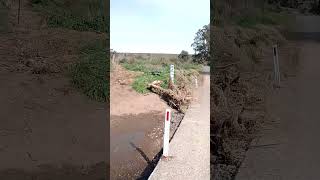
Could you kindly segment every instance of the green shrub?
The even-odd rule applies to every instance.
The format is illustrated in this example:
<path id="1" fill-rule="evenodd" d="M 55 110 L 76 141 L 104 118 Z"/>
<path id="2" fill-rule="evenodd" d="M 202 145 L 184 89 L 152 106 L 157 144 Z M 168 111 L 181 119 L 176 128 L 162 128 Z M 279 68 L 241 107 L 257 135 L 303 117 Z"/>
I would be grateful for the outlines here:
<path id="1" fill-rule="evenodd" d="M 154 81 L 158 80 L 162 81 L 161 87 L 162 86 L 163 88 L 167 88 L 168 86 L 169 75 L 169 71 L 163 71 L 156 75 L 151 73 L 146 73 L 137 77 L 133 83 L 132 86 L 133 89 L 140 93 L 144 93 L 142 94 L 149 92 L 149 91 L 147 88 L 148 84 Z"/>
<path id="2" fill-rule="evenodd" d="M 103 9 L 103 6 L 105 6 L 104 1 L 96 0 L 78 0 L 74 1 L 66 0 L 32 0 L 31 2 L 35 10 L 41 13 L 46 17 L 48 26 L 51 27 L 59 27 L 71 29 L 81 31 L 89 31 L 108 32 L 107 23 L 108 25 L 107 18 Z"/>
<path id="3" fill-rule="evenodd" d="M 183 50 L 182 50 L 178 57 L 181 61 L 182 60 L 187 61 L 189 58 L 189 53 L 187 51 Z"/>
<path id="4" fill-rule="evenodd" d="M 158 60 L 148 60 L 134 59 L 136 60 L 129 61 L 125 61 L 121 62 L 121 65 L 128 70 L 133 71 L 143 72 L 143 74 L 136 77 L 132 85 L 133 89 L 140 93 L 148 93 L 149 91 L 147 88 L 148 84 L 154 81 L 158 80 L 162 81 L 162 82 L 161 86 L 164 88 L 168 88 L 170 69 L 170 64 L 175 64 L 175 70 L 184 70 L 185 74 L 183 75 L 190 76 L 193 74 L 189 72 L 196 71 L 198 71 L 201 67 L 201 65 L 193 62 L 187 61 L 183 61 L 176 59 L 168 61 Z"/>
<path id="5" fill-rule="evenodd" d="M 97 41 L 97 42 L 90 44 L 86 46 L 81 49 L 81 56 L 80 61 L 74 64 L 70 68 L 70 74 L 72 79 L 72 83 L 89 97 L 94 100 L 105 102 L 109 97 L 109 69 L 107 61 L 108 57 L 108 53 L 106 51 L 106 41 Z"/>

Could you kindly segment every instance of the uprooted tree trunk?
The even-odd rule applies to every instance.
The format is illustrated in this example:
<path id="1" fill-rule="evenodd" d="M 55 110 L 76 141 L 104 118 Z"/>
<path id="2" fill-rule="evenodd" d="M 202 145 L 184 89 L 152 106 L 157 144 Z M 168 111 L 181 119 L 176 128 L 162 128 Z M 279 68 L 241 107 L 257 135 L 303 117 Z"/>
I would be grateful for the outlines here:
<path id="1" fill-rule="evenodd" d="M 160 86 L 161 82 L 157 81 L 153 81 L 155 82 L 149 84 L 148 87 L 151 91 L 157 94 L 166 101 L 167 101 L 170 106 L 182 112 L 185 112 L 187 106 L 191 100 L 192 98 L 180 92 L 179 91 L 175 86 L 171 86 L 171 89 L 165 89 Z"/>

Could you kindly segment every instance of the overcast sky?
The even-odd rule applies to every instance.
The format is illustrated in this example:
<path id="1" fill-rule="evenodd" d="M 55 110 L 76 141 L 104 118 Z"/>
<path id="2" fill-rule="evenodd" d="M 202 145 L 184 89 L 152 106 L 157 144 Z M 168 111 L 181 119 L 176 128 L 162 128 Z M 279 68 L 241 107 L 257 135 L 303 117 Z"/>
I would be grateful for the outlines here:
<path id="1" fill-rule="evenodd" d="M 196 32 L 210 21 L 210 0 L 111 0 L 110 13 L 110 38 L 111 48 L 118 52 L 145 53 L 169 53 L 178 54 L 183 50 L 187 50 L 190 54 L 194 52 L 191 46 Z"/>

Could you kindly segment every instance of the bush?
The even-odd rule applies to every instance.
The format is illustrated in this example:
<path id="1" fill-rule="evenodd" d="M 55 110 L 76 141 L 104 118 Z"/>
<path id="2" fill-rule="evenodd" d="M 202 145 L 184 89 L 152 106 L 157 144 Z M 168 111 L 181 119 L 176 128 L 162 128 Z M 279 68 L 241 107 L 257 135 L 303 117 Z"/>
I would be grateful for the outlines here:
<path id="1" fill-rule="evenodd" d="M 182 50 L 178 57 L 181 61 L 182 60 L 187 61 L 189 58 L 189 53 L 187 51 L 183 50 Z"/>
<path id="2" fill-rule="evenodd" d="M 108 32 L 107 23 L 108 25 L 107 18 L 102 7 L 107 5 L 103 3 L 105 1 L 93 0 L 78 0 L 74 1 L 68 0 L 51 0 L 53 1 L 45 0 L 32 0 L 31 3 L 35 10 L 40 12 L 46 17 L 48 26 L 51 27 L 61 27 L 81 31 L 89 31 Z"/>
<path id="3" fill-rule="evenodd" d="M 183 75 L 188 76 L 190 76 L 199 70 L 201 67 L 200 65 L 192 62 L 181 61 L 177 60 L 178 59 L 168 61 L 156 60 L 147 60 L 135 59 L 131 61 L 125 61 L 121 63 L 122 66 L 128 70 L 133 71 L 143 72 L 144 73 L 135 78 L 134 83 L 133 81 L 132 88 L 135 90 L 140 93 L 144 93 L 151 92 L 147 89 L 147 85 L 152 82 L 156 80 L 159 80 L 163 82 L 161 86 L 166 89 L 168 87 L 169 81 L 170 68 L 170 64 L 175 64 L 175 71 L 177 76 L 177 73 L 183 70 Z"/>

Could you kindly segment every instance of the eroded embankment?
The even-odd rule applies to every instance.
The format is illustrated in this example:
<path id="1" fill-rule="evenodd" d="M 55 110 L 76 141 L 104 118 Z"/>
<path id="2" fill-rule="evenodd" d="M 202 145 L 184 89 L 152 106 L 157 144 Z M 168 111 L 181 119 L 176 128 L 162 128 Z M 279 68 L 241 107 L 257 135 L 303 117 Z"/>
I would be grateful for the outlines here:
<path id="1" fill-rule="evenodd" d="M 258 137 L 252 142 L 251 147 L 247 152 L 247 156 L 241 167 L 237 176 L 237 180 L 260 179 L 318 179 L 319 175 L 319 159 L 318 153 L 320 148 L 319 143 L 313 139 L 319 136 L 319 116 L 318 109 L 319 92 L 320 88 L 319 83 L 314 83 L 319 81 L 319 70 L 320 64 L 318 60 L 320 47 L 318 39 L 319 37 L 319 30 L 317 27 L 313 28 L 313 24 L 319 24 L 320 18 L 315 16 L 310 17 L 302 16 L 295 21 L 300 26 L 294 39 L 299 40 L 295 43 L 301 48 L 299 56 L 299 65 L 296 75 L 282 82 L 283 86 L 282 88 L 272 93 L 268 98 L 267 104 L 268 120 L 264 125 L 260 132 Z M 306 22 L 311 24 L 303 26 Z M 305 17 L 307 21 L 303 21 Z"/>
<path id="2" fill-rule="evenodd" d="M 255 28 L 244 28 L 232 25 L 224 27 L 213 27 L 215 42 L 215 65 L 212 73 L 211 86 L 211 115 L 211 144 L 212 150 L 211 154 L 212 158 L 212 178 L 217 179 L 232 179 L 235 175 L 244 157 L 249 145 L 260 125 L 265 119 L 265 99 L 268 91 L 272 90 L 273 70 L 273 66 L 272 45 L 278 44 L 281 59 L 280 64 L 283 80 L 294 73 L 297 62 L 297 56 L 298 50 L 294 43 L 287 41 L 280 33 L 278 28 L 269 26 L 259 25 Z"/>

